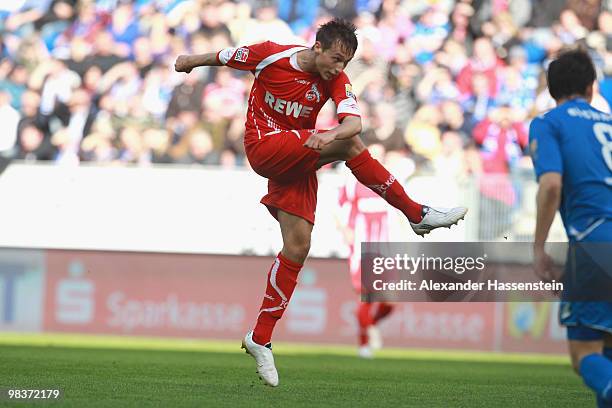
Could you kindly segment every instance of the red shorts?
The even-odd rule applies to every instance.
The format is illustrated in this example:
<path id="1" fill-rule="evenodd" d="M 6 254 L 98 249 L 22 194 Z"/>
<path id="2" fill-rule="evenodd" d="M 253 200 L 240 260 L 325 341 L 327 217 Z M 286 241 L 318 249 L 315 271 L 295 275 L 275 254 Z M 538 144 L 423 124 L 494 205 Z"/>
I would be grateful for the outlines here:
<path id="1" fill-rule="evenodd" d="M 288 131 L 276 131 L 265 134 L 259 139 L 256 133 L 245 135 L 245 150 L 251 166 L 258 174 L 268 179 L 268 194 L 261 199 L 261 203 L 266 205 L 271 214 L 276 218 L 278 209 L 302 218 L 314 224 L 318 185 L 316 176 L 317 164 L 320 154 L 316 151 L 308 148 L 303 145 L 316 130 L 292 130 Z"/>

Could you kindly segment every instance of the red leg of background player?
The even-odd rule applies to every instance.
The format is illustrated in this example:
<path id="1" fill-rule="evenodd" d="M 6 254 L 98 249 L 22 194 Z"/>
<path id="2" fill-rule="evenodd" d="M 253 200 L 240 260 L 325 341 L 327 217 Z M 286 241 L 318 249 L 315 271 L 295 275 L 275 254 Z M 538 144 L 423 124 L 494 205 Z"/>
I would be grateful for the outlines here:
<path id="1" fill-rule="evenodd" d="M 369 341 L 367 331 L 368 327 L 372 325 L 373 321 L 371 311 L 372 303 L 360 302 L 357 308 L 356 312 L 359 328 L 359 345 L 363 346 L 367 345 Z"/>
<path id="2" fill-rule="evenodd" d="M 393 305 L 389 303 L 383 302 L 379 303 L 378 302 L 378 306 L 372 318 L 373 322 L 373 324 L 377 324 L 380 321 L 386 317 L 391 313 L 393 309 Z"/>

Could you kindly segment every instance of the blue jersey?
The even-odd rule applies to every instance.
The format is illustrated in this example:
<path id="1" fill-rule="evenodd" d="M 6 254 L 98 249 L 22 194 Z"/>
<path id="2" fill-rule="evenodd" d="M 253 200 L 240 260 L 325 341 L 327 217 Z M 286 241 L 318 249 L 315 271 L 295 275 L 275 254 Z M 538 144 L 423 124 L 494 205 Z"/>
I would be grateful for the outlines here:
<path id="1" fill-rule="evenodd" d="M 601 112 L 591 106 L 583 99 L 572 99 L 533 120 L 530 127 L 530 148 L 537 178 L 548 172 L 561 173 L 563 183 L 561 204 L 559 210 L 570 241 L 581 241 L 593 230 L 603 223 L 604 230 L 609 230 L 608 226 L 612 220 L 612 115 Z M 612 237 L 607 234 L 602 241 L 612 241 Z M 597 234 L 601 240 L 601 234 Z"/>

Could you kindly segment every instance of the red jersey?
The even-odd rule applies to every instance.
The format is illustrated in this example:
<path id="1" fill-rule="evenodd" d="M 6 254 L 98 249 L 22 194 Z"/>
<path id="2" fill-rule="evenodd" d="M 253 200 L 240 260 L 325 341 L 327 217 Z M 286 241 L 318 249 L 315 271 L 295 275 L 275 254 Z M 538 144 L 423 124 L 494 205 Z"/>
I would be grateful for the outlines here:
<path id="1" fill-rule="evenodd" d="M 319 75 L 303 71 L 297 63 L 297 53 L 308 47 L 293 45 L 281 45 L 268 41 L 266 42 L 238 48 L 226 48 L 217 54 L 218 61 L 224 65 L 237 69 L 251 71 L 256 77 L 249 96 L 246 126 L 245 144 L 251 138 L 259 139 L 268 132 L 307 129 L 314 129 L 318 113 L 330 97 L 335 103 L 339 121 L 346 115 L 360 116 L 359 109 L 349 80 L 344 72 L 329 80 L 324 80 Z"/>

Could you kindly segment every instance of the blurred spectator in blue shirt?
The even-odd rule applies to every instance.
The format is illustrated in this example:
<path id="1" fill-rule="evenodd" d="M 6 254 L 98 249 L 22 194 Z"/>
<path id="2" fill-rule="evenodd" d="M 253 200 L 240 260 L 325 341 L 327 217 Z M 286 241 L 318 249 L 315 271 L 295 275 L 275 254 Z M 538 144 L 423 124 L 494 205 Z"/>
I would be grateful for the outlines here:
<path id="1" fill-rule="evenodd" d="M 300 36 L 309 30 L 312 26 L 317 15 L 319 4 L 319 0 L 278 0 L 278 14 L 281 19 L 288 23 L 294 33 Z"/>

